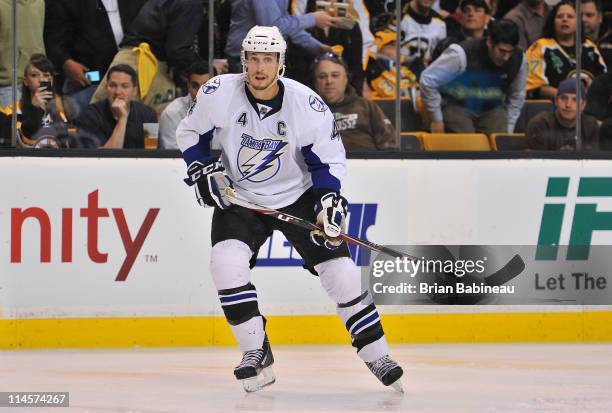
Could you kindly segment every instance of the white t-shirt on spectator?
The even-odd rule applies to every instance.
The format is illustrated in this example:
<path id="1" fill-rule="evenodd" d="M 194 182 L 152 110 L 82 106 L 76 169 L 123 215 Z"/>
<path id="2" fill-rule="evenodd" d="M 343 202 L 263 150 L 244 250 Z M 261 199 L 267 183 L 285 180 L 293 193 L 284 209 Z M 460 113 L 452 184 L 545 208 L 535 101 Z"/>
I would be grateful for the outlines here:
<path id="1" fill-rule="evenodd" d="M 109 19 L 117 47 L 118 47 L 123 39 L 124 35 L 118 7 L 118 0 L 101 0 L 104 6 L 107 13 Z"/>

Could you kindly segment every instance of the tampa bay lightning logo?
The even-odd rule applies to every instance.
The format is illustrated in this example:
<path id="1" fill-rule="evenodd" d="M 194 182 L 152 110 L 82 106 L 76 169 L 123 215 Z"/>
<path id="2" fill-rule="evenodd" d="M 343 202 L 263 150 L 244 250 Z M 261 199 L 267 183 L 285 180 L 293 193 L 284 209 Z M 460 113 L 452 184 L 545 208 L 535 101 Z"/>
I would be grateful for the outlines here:
<path id="1" fill-rule="evenodd" d="M 285 153 L 281 150 L 288 144 L 280 140 L 268 138 L 256 139 L 246 134 L 242 134 L 242 138 L 241 147 L 237 156 L 237 166 L 242 176 L 239 181 L 247 180 L 255 183 L 267 181 L 278 173 L 281 165 L 281 156 Z"/>
<path id="2" fill-rule="evenodd" d="M 310 107 L 314 110 L 318 112 L 324 112 L 327 110 L 327 106 L 323 101 L 322 99 L 317 96 L 313 95 L 310 95 L 309 100 Z"/>
<path id="3" fill-rule="evenodd" d="M 218 89 L 220 85 L 220 80 L 218 77 L 214 77 L 207 82 L 203 85 L 202 84 L 202 89 L 203 93 L 207 94 L 211 94 L 218 90 Z"/>

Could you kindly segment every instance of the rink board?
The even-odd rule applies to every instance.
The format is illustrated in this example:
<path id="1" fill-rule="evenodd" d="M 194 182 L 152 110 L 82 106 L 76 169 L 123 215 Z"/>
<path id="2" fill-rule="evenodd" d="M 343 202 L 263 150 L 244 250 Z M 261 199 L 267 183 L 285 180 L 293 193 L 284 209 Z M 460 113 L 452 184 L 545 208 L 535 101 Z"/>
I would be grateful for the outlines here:
<path id="1" fill-rule="evenodd" d="M 42 158 L 0 157 L 0 174 L 13 182 L 0 188 L 0 348 L 221 345 L 232 344 L 208 271 L 211 210 L 197 207 L 191 190 L 182 183 L 185 167 L 180 159 Z M 349 160 L 344 192 L 352 206 L 348 229 L 355 235 L 383 244 L 461 244 L 536 245 L 545 203 L 555 202 L 566 205 L 560 243 L 567 243 L 579 180 L 586 177 L 612 178 L 612 162 L 604 160 L 410 160 Z M 593 341 L 612 340 L 610 307 L 454 307 L 425 306 L 419 307 L 379 307 L 391 342 L 516 341 Z M 277 233 L 259 252 L 260 265 L 252 271 L 263 311 L 269 318 L 270 334 L 277 343 L 347 343 L 347 336 L 317 278 L 302 270 L 293 251 Z M 569 178 L 565 197 L 547 198 L 548 178 Z M 612 231 L 594 231 L 593 245 L 612 245 Z M 612 211 L 611 197 L 589 197 L 599 211 Z M 360 261 L 367 259 L 367 251 L 353 251 Z"/>

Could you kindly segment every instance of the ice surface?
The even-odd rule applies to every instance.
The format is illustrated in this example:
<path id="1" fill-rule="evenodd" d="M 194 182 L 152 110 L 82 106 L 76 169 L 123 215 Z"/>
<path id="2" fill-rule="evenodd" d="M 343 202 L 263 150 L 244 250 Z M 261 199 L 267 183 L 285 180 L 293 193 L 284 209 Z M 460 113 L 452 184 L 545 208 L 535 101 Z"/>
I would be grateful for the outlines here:
<path id="1" fill-rule="evenodd" d="M 381 385 L 349 346 L 276 346 L 272 343 L 275 359 L 276 383 L 256 393 L 246 394 L 233 375 L 233 369 L 242 356 L 237 348 L 198 348 L 87 350 L 36 350 L 0 352 L 0 391 L 69 391 L 71 409 L 45 408 L 28 409 L 34 413 L 67 411 L 76 412 L 319 412 L 383 412 L 558 413 L 612 413 L 612 344 L 478 344 L 412 345 L 392 346 L 392 355 L 404 368 L 404 396 Z M 15 413 L 26 409 L 0 408 L 4 412 Z"/>

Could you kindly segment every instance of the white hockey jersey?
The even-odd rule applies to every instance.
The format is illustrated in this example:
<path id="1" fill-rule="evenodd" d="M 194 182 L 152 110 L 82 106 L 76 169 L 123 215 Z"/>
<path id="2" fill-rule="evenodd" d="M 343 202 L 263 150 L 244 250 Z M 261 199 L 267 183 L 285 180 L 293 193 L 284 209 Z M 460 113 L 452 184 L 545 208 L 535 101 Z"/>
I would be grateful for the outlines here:
<path id="1" fill-rule="evenodd" d="M 416 60 L 420 60 L 425 68 L 430 62 L 435 48 L 439 42 L 447 37 L 446 25 L 444 21 L 433 9 L 427 17 L 418 15 L 409 5 L 408 10 L 401 19 L 400 27 L 403 33 L 403 38 L 401 50 L 402 55 L 406 58 L 408 63 L 412 63 Z"/>
<path id="2" fill-rule="evenodd" d="M 247 200 L 272 208 L 279 208 L 292 204 L 310 187 L 328 189 L 340 192 L 346 164 L 345 150 L 335 126 L 333 115 L 320 97 L 306 86 L 287 78 L 281 78 L 279 96 L 272 101 L 281 104 L 270 106 L 257 102 L 246 88 L 243 74 L 227 74 L 214 77 L 200 88 L 194 104 L 179 125 L 176 133 L 177 143 L 187 164 L 197 160 L 205 164 L 211 162 L 210 143 L 214 136 L 222 150 L 221 159 L 238 194 Z"/>

